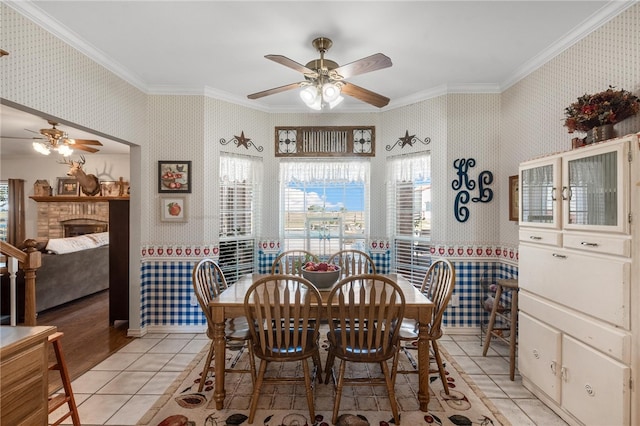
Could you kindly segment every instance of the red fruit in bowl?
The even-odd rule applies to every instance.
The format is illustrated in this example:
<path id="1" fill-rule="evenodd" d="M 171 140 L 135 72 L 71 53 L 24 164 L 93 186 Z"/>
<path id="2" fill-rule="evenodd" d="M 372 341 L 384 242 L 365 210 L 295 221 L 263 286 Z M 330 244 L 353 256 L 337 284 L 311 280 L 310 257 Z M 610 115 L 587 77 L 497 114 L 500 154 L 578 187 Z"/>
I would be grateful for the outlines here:
<path id="1" fill-rule="evenodd" d="M 319 271 L 327 271 L 328 269 L 328 264 L 326 262 L 322 262 L 318 264 L 317 269 Z"/>

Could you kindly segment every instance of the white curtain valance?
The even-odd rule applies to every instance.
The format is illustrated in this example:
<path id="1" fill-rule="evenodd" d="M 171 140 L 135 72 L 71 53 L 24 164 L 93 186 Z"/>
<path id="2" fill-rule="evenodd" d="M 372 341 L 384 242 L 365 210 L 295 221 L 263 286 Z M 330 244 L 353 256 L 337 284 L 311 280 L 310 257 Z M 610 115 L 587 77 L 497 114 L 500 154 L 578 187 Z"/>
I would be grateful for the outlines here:
<path id="1" fill-rule="evenodd" d="M 324 182 L 328 181 L 337 182 L 368 182 L 369 176 L 369 161 L 342 161 L 328 160 L 326 161 L 315 159 L 316 160 L 288 162 L 290 161 L 281 161 L 280 165 L 281 173 L 281 178 L 283 182 Z"/>
<path id="2" fill-rule="evenodd" d="M 417 182 L 429 180 L 431 176 L 430 164 L 430 154 L 420 153 L 413 155 L 406 155 L 390 158 L 388 160 L 388 178 L 389 182 Z"/>
<path id="3" fill-rule="evenodd" d="M 262 174 L 262 159 L 258 157 L 253 157 L 237 155 L 225 153 L 220 155 L 220 180 L 223 182 L 257 182 Z"/>

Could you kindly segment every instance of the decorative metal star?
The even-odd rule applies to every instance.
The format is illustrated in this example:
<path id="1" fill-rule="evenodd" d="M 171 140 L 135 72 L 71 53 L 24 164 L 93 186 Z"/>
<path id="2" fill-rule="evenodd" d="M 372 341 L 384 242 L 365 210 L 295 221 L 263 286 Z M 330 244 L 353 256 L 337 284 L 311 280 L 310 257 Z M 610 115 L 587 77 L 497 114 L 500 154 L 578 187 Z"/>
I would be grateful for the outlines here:
<path id="1" fill-rule="evenodd" d="M 413 146 L 413 140 L 415 137 L 415 135 L 411 135 L 411 137 L 408 133 L 408 130 L 406 130 L 405 136 L 401 138 L 399 138 L 401 142 L 400 148 L 404 148 L 405 145 Z"/>
<path id="2" fill-rule="evenodd" d="M 429 144 L 431 140 L 429 137 L 425 138 L 424 141 L 418 138 L 414 135 L 410 135 L 406 129 L 404 137 L 400 137 L 393 145 L 387 145 L 385 150 L 389 151 L 393 149 L 394 147 L 398 146 L 401 148 L 403 148 L 408 145 L 408 146 L 412 147 L 415 142 L 419 142 L 425 145 Z"/>
<path id="3" fill-rule="evenodd" d="M 264 148 L 261 146 L 257 146 L 252 142 L 251 138 L 245 137 L 244 132 L 245 131 L 241 131 L 241 136 L 234 136 L 231 140 L 226 140 L 223 138 L 220 139 L 220 143 L 223 145 L 226 145 L 234 141 L 236 148 L 243 146 L 247 149 L 252 145 L 257 151 L 262 152 Z"/>
<path id="4" fill-rule="evenodd" d="M 249 138 L 245 138 L 244 133 L 243 131 L 242 131 L 240 136 L 236 136 L 234 135 L 235 138 L 237 143 L 237 147 L 243 146 L 247 149 L 249 149 L 249 144 L 251 143 L 251 139 Z"/>

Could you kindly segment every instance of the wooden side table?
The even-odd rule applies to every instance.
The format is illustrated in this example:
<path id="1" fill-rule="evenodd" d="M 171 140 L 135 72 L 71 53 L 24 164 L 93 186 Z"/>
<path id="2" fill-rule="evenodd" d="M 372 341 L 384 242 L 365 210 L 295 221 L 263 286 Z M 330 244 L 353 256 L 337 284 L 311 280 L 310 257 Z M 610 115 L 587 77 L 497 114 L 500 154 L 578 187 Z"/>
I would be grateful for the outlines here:
<path id="1" fill-rule="evenodd" d="M 515 373 L 515 364 L 517 332 L 518 298 L 518 292 L 519 288 L 517 279 L 501 279 L 496 281 L 496 292 L 487 330 L 483 350 L 483 355 L 485 357 L 491 342 L 493 336 L 509 344 L 510 350 L 510 380 L 514 381 Z M 511 306 L 503 311 L 499 310 L 501 297 L 504 292 L 511 292 Z M 508 327 L 496 327 L 496 318 L 502 319 Z M 503 332 L 509 330 L 509 336 L 505 337 Z"/>

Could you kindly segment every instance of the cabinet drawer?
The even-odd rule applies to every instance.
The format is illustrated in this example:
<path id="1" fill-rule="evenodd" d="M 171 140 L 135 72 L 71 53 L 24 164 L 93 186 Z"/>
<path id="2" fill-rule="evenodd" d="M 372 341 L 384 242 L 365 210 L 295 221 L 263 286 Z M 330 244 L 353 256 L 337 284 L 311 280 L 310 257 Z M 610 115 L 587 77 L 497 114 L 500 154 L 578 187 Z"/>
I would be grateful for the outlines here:
<path id="1" fill-rule="evenodd" d="M 518 332 L 520 337 L 518 341 L 518 369 L 521 375 L 527 378 L 556 402 L 560 403 L 560 355 L 561 333 L 557 330 L 546 325 L 524 313 L 520 311 L 518 321 Z"/>
<path id="2" fill-rule="evenodd" d="M 626 257 L 630 257 L 631 249 L 631 239 L 623 237 L 608 236 L 595 233 L 585 233 L 583 234 L 566 232 L 563 237 L 563 247 L 582 250 L 598 253 L 608 254 Z"/>
<path id="3" fill-rule="evenodd" d="M 600 425 L 630 425 L 630 391 L 629 387 L 630 369 L 626 366 L 613 360 L 576 340 L 563 335 L 562 344 L 562 405 L 570 412 L 585 424 Z"/>
<path id="4" fill-rule="evenodd" d="M 519 231 L 519 240 L 522 242 L 541 244 L 560 247 L 562 243 L 562 235 L 560 232 L 551 230 L 545 230 L 525 228 L 521 228 Z"/>
<path id="5" fill-rule="evenodd" d="M 12 357 L 3 361 L 0 370 L 1 391 L 0 396 L 0 408 L 3 424 L 18 424 L 34 412 L 44 410 L 46 401 L 45 374 L 47 374 L 45 356 L 46 352 L 43 343 L 27 349 Z"/>
<path id="6" fill-rule="evenodd" d="M 593 317 L 628 330 L 630 326 L 630 284 L 631 266 L 629 261 L 622 258 L 608 257 L 557 249 L 521 244 L 519 250 L 519 284 L 522 289 Z"/>
<path id="7" fill-rule="evenodd" d="M 521 290 L 519 296 L 519 305 L 520 311 L 576 339 L 623 363 L 628 364 L 632 363 L 632 336 L 630 332 L 595 319 L 591 317 L 566 308 L 553 302 L 531 294 L 525 290 Z"/>

